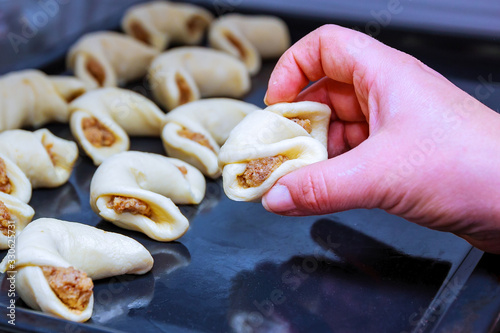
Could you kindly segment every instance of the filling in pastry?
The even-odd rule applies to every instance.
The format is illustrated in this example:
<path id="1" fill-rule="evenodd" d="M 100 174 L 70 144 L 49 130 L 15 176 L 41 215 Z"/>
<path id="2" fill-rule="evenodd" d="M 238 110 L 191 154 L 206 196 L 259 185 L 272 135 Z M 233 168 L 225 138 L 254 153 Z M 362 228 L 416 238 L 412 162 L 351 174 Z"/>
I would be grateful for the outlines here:
<path id="1" fill-rule="evenodd" d="M 310 134 L 312 130 L 311 121 L 308 119 L 295 118 L 291 118 L 289 119 L 296 123 L 302 127 Z"/>
<path id="2" fill-rule="evenodd" d="M 239 185 L 244 188 L 257 187 L 261 185 L 270 175 L 277 168 L 286 161 L 288 160 L 288 157 L 281 155 L 266 157 L 252 160 L 248 163 L 245 170 L 243 174 L 242 174 L 237 177 Z"/>
<path id="3" fill-rule="evenodd" d="M 152 213 L 151 209 L 147 203 L 139 199 L 127 197 L 119 196 L 112 196 L 107 204 L 108 208 L 112 208 L 117 214 L 130 213 L 136 215 L 143 215 L 147 217 L 151 217 Z"/>
<path id="4" fill-rule="evenodd" d="M 53 165 L 56 165 L 56 158 L 57 158 L 55 153 L 54 153 L 52 149 L 54 145 L 53 143 L 42 143 L 50 158 Z"/>
<path id="5" fill-rule="evenodd" d="M 100 63 L 96 60 L 91 57 L 87 60 L 86 67 L 87 71 L 94 77 L 97 82 L 99 86 L 103 86 L 105 79 L 105 73 L 104 69 Z"/>
<path id="6" fill-rule="evenodd" d="M 134 37 L 139 40 L 145 43 L 146 44 L 150 45 L 150 39 L 149 34 L 138 21 L 132 21 L 130 25 L 131 32 Z"/>
<path id="7" fill-rule="evenodd" d="M 179 91 L 179 105 L 185 104 L 191 100 L 192 98 L 191 94 L 191 90 L 188 84 L 184 78 L 180 75 L 176 74 L 175 78 L 177 87 L 178 87 Z"/>
<path id="8" fill-rule="evenodd" d="M 238 39 L 237 37 L 236 37 L 231 33 L 227 31 L 224 34 L 224 35 L 227 39 L 237 50 L 239 54 L 242 59 L 246 59 L 247 57 L 247 52 L 243 45 Z"/>
<path id="9" fill-rule="evenodd" d="M 83 88 L 81 89 L 76 90 L 69 95 L 65 97 L 66 102 L 69 103 L 71 102 L 82 95 L 87 91 Z"/>
<path id="10" fill-rule="evenodd" d="M 187 28 L 189 34 L 195 34 L 202 30 L 206 27 L 206 23 L 204 19 L 198 15 L 194 15 L 188 20 L 186 24 Z"/>
<path id="11" fill-rule="evenodd" d="M 196 142 L 197 143 L 208 148 L 214 152 L 215 152 L 214 148 L 211 146 L 208 140 L 203 134 L 191 131 L 187 128 L 183 128 L 176 133 L 180 136 Z"/>
<path id="12" fill-rule="evenodd" d="M 2 201 L 0 201 L 0 228 L 3 235 L 8 236 L 8 227 L 10 221 L 11 223 L 11 217 L 9 209 L 8 209 Z"/>
<path id="13" fill-rule="evenodd" d="M 71 267 L 66 268 L 49 266 L 42 266 L 41 269 L 51 288 L 61 301 L 72 310 L 83 311 L 87 306 L 92 295 L 93 283 L 86 273 Z"/>
<path id="14" fill-rule="evenodd" d="M 177 167 L 184 176 L 187 175 L 188 171 L 186 167 L 183 166 L 179 166 Z"/>
<path id="15" fill-rule="evenodd" d="M 95 117 L 90 117 L 82 119 L 82 127 L 84 134 L 86 138 L 93 146 L 98 147 L 108 147 L 112 145 L 116 140 L 114 134 L 106 127 Z"/>
<path id="16" fill-rule="evenodd" d="M 0 191 L 9 194 L 12 192 L 12 185 L 9 178 L 7 174 L 7 168 L 5 163 L 3 159 L 0 158 Z"/>

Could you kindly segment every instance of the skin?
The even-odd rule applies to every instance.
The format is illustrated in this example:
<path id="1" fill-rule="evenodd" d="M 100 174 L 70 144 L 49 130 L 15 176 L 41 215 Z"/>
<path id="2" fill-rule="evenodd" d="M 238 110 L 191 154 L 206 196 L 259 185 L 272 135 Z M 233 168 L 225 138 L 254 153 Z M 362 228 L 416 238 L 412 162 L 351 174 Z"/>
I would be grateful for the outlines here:
<path id="1" fill-rule="evenodd" d="M 412 56 L 391 48 L 362 33 L 328 24 L 310 33 L 290 48 L 280 59 L 271 75 L 265 100 L 266 104 L 310 100 L 328 104 L 332 110 L 328 145 L 329 159 L 300 169 L 281 178 L 262 200 L 264 207 L 274 213 L 291 216 L 325 214 L 357 208 L 380 208 L 423 226 L 456 234 L 482 250 L 500 254 L 500 116 Z M 317 81 L 307 89 L 303 90 L 310 81 Z"/>

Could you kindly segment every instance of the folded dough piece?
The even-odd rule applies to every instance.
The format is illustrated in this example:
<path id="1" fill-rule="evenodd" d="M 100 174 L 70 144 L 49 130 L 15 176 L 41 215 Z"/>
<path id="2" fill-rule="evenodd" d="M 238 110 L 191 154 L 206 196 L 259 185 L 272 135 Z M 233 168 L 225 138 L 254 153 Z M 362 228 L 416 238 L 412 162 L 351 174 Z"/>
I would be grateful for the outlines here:
<path id="1" fill-rule="evenodd" d="M 231 130 L 249 113 L 260 108 L 252 104 L 233 99 L 223 98 L 214 98 L 196 101 L 180 106 L 168 113 L 165 119 L 165 125 L 162 132 L 163 143 L 168 155 L 185 161 L 196 167 L 209 177 L 216 178 L 222 174 L 218 164 L 218 154 L 220 147 L 227 139 Z"/>
<path id="2" fill-rule="evenodd" d="M 13 162 L 20 168 L 30 181 L 33 188 L 46 187 L 56 187 L 66 183 L 71 174 L 75 162 L 78 156 L 78 150 L 77 146 L 74 142 L 59 138 L 46 129 L 41 129 L 33 132 L 22 130 L 11 130 L 0 133 L 0 153 L 5 156 Z"/>
<path id="3" fill-rule="evenodd" d="M 219 152 L 219 161 L 223 171 L 223 187 L 226 194 L 230 199 L 238 201 L 254 201 L 260 199 L 265 192 L 270 189 L 279 178 L 303 166 L 328 159 L 326 146 L 308 133 L 307 121 L 303 122 L 297 120 L 284 117 L 278 113 L 271 112 L 266 110 L 252 112 L 232 130 L 228 139 Z M 276 108 L 281 112 L 287 114 L 280 106 Z M 290 110 L 294 108 L 294 103 L 289 103 Z M 328 125 L 327 119 L 322 127 Z"/>
<path id="4" fill-rule="evenodd" d="M 168 109 L 172 109 L 180 105 L 205 97 L 221 96 L 238 98 L 244 95 L 250 88 L 250 75 L 241 61 L 223 52 L 203 47 L 180 47 L 168 51 L 158 56 L 152 63 L 149 69 L 150 86 L 157 101 Z"/>
<path id="5" fill-rule="evenodd" d="M 123 228 L 142 232 L 154 239 L 160 241 L 170 241 L 181 237 L 188 229 L 189 223 L 174 203 L 185 204 L 199 204 L 204 197 L 206 185 L 205 178 L 196 168 L 182 161 L 156 154 L 130 151 L 117 154 L 104 161 L 98 168 L 93 177 L 90 188 L 90 201 L 92 209 L 103 218 Z"/>
<path id="6" fill-rule="evenodd" d="M 53 77 L 45 75 L 43 72 L 36 70 L 22 70 L 24 71 L 13 72 L 0 77 L 0 131 L 21 128 L 25 126 L 39 127 L 52 121 L 65 122 L 69 120 L 68 102 L 85 92 L 85 88 L 83 82 L 75 78 L 59 76 Z"/>
<path id="7" fill-rule="evenodd" d="M 261 59 L 276 58 L 282 55 L 290 46 L 290 35 L 286 23 L 279 18 L 274 16 L 253 16 L 237 14 L 229 14 L 220 17 L 211 24 L 209 32 L 209 40 L 210 46 L 224 51 L 242 60 L 251 74 L 256 74 L 259 70 L 261 66 Z"/>
<path id="8" fill-rule="evenodd" d="M 82 322 L 88 320 L 92 313 L 93 306 L 92 279 L 97 279 L 124 274 L 144 274 L 152 268 L 153 258 L 144 246 L 133 239 L 116 233 L 108 232 L 83 224 L 47 218 L 41 218 L 30 223 L 16 239 L 16 257 L 15 262 L 7 255 L 0 264 L 0 271 L 17 270 L 16 290 L 22 299 L 31 307 L 69 320 Z"/>
<path id="9" fill-rule="evenodd" d="M 22 202 L 27 203 L 30 201 L 32 193 L 32 188 L 31 184 L 29 180 L 21 169 L 12 161 L 4 154 L 0 153 L 0 192 L 10 195 L 18 199 Z"/>
<path id="10" fill-rule="evenodd" d="M 18 235 L 26 226 L 31 220 L 34 214 L 33 208 L 24 202 L 13 196 L 2 192 L 0 192 L 0 249 L 4 250 L 9 248 L 9 239 L 13 240 L 13 236 Z"/>
<path id="11" fill-rule="evenodd" d="M 123 18 L 121 24 L 124 31 L 135 38 L 153 47 L 159 51 L 166 49 L 171 42 L 192 45 L 200 43 L 206 29 L 213 19 L 212 14 L 207 10 L 201 7 L 185 3 L 174 3 L 163 1 L 153 1 L 148 3 L 135 5 L 128 9 Z"/>
<path id="12" fill-rule="evenodd" d="M 159 53 L 155 50 L 129 36 L 114 32 L 95 32 L 83 36 L 70 48 L 67 58 L 67 66 L 72 69 L 77 77 L 84 81 L 88 88 L 91 89 L 102 87 L 116 86 L 139 78 L 145 75 L 148 67 L 153 58 Z"/>
<path id="13" fill-rule="evenodd" d="M 110 87 L 91 91 L 73 101 L 70 105 L 71 118 L 70 125 L 72 133 L 89 157 L 93 159 L 94 165 L 99 165 L 110 156 L 129 149 L 129 138 L 127 134 L 141 136 L 160 136 L 165 114 L 151 101 L 145 97 L 133 91 L 119 88 Z"/>

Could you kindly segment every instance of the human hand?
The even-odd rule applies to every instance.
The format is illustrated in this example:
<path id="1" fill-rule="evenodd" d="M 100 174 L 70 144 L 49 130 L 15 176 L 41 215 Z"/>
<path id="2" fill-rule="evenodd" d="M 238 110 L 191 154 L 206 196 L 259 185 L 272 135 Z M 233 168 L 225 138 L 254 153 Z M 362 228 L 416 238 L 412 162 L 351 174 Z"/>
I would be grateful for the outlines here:
<path id="1" fill-rule="evenodd" d="M 295 44 L 281 57 L 270 78 L 265 103 L 270 104 L 303 100 L 318 101 L 329 105 L 332 110 L 328 148 L 330 159 L 297 170 L 281 178 L 263 198 L 263 205 L 269 211 L 284 215 L 306 215 L 331 213 L 356 208 L 380 208 L 426 227 L 454 233 L 481 249 L 489 252 L 500 253 L 500 116 L 455 86 L 441 75 L 409 55 L 391 48 L 362 33 L 332 25 L 328 25 L 315 30 Z M 307 89 L 301 90 L 311 81 L 317 81 Z"/>

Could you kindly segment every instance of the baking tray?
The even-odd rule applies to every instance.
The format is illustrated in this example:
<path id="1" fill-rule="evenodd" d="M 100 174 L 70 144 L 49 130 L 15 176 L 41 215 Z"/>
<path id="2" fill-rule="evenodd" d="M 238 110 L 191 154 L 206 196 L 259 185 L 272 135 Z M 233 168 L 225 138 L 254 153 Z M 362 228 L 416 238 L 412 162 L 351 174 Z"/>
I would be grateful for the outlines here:
<path id="1" fill-rule="evenodd" d="M 283 217 L 266 212 L 259 203 L 232 202 L 223 193 L 221 180 L 207 180 L 207 195 L 200 205 L 184 205 L 179 208 L 190 220 L 190 230 L 178 241 L 167 243 L 156 242 L 139 233 L 121 229 L 101 219 L 91 211 L 89 203 L 89 186 L 95 168 L 90 159 L 81 152 L 69 182 L 59 188 L 35 190 L 30 203 L 36 212 L 35 218 L 50 217 L 80 222 L 130 236 L 142 243 L 153 255 L 155 264 L 151 272 L 142 276 L 126 275 L 95 281 L 95 304 L 92 319 L 82 324 L 65 321 L 30 309 L 19 299 L 16 303 L 16 326 L 7 325 L 6 314 L 8 282 L 3 276 L 0 286 L 0 329 L 8 331 L 65 332 L 249 332 L 281 331 L 285 332 L 362 331 L 421 332 L 430 331 L 453 304 L 482 254 L 461 239 L 451 234 L 426 229 L 380 210 L 357 210 L 322 216 L 300 217 Z M 275 62 L 265 62 L 259 74 L 252 79 L 252 89 L 243 100 L 262 106 L 268 78 Z M 160 139 L 132 137 L 130 149 L 165 154 Z M 320 23 L 311 21 L 288 21 L 294 41 Z M 73 140 L 67 124 L 50 124 L 47 128 L 60 137 Z M 477 85 L 466 77 L 453 78 L 454 70 L 449 76 L 472 94 Z M 65 72 L 64 59 L 60 59 L 43 68 L 52 74 Z M 149 96 L 147 86 L 141 80 L 126 87 Z M 495 105 L 496 99 L 488 101 Z"/>

